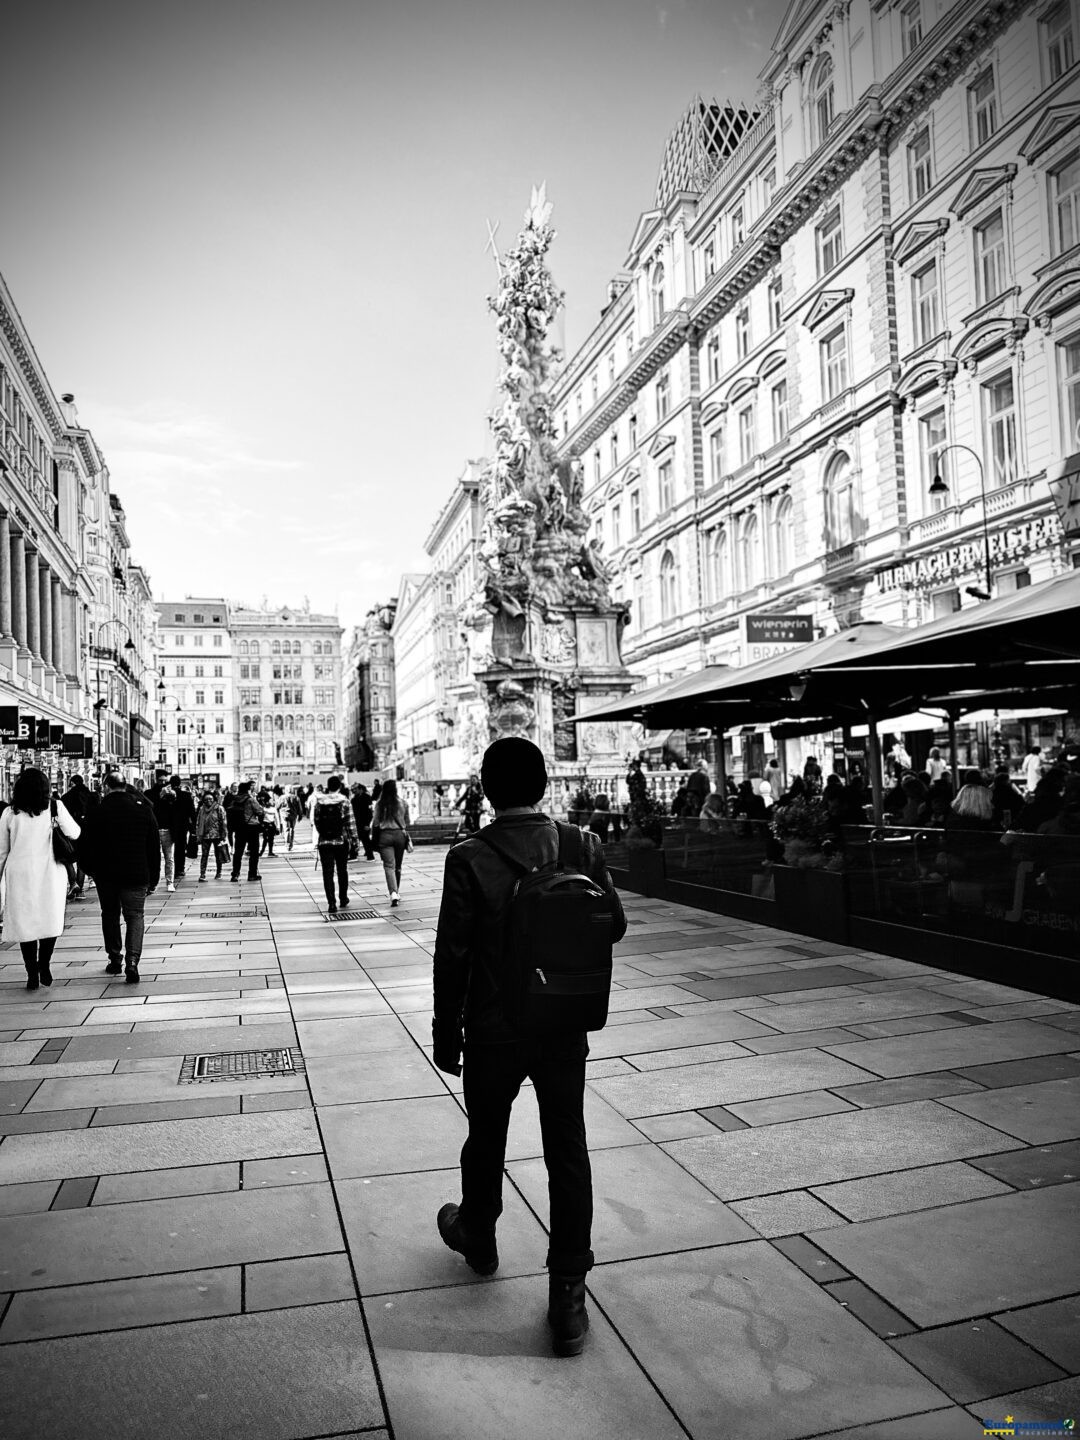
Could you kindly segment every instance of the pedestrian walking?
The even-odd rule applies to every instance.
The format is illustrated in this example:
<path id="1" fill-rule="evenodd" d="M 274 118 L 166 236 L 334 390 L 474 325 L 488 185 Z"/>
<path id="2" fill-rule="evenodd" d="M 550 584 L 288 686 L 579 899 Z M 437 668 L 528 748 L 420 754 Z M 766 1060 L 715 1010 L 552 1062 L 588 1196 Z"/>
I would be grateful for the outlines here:
<path id="1" fill-rule="evenodd" d="M 698 761 L 696 768 L 687 781 L 687 799 L 683 813 L 689 818 L 696 818 L 700 813 L 706 799 L 711 790 L 711 785 L 707 762 L 703 759 Z"/>
<path id="2" fill-rule="evenodd" d="M 162 853 L 167 892 L 171 893 L 175 891 L 174 876 L 174 828 L 176 824 L 176 791 L 161 777 L 149 791 L 150 801 L 154 811 L 159 833 L 159 840 Z"/>
<path id="3" fill-rule="evenodd" d="M 80 843 L 83 862 L 95 879 L 101 910 L 103 940 L 108 958 L 106 973 L 117 976 L 124 969 L 126 983 L 138 983 L 144 933 L 146 896 L 159 884 L 163 855 L 169 855 L 162 845 L 154 811 L 138 794 L 127 789 L 119 772 L 106 775 L 104 797 L 87 816 Z M 122 915 L 126 934 L 120 933 Z"/>
<path id="4" fill-rule="evenodd" d="M 312 803 L 312 816 L 317 854 L 321 866 L 329 916 L 348 906 L 348 862 L 359 854 L 359 844 L 354 814 L 340 776 L 334 775 L 329 778 L 326 792 L 317 793 Z M 335 874 L 338 889 L 335 895 Z"/>
<path id="5" fill-rule="evenodd" d="M 236 824 L 239 817 L 240 811 L 237 807 L 238 793 L 238 782 L 232 782 L 222 797 L 222 804 L 226 817 L 227 837 L 230 845 L 234 844 L 234 839 Z"/>
<path id="6" fill-rule="evenodd" d="M 182 785 L 179 775 L 174 774 L 170 779 L 169 784 L 174 793 L 175 799 L 172 828 L 174 851 L 174 875 L 177 880 L 185 875 L 188 853 L 189 839 L 193 837 L 195 826 L 195 801 L 189 789 Z"/>
<path id="7" fill-rule="evenodd" d="M 363 847 L 366 860 L 370 861 L 374 859 L 374 854 L 371 837 L 371 828 L 373 813 L 373 800 L 362 781 L 355 786 L 352 797 L 352 806 L 360 843 Z"/>
<path id="8" fill-rule="evenodd" d="M 84 823 L 86 816 L 93 804 L 97 803 L 97 797 L 90 791 L 81 775 L 76 774 L 72 777 L 69 789 L 62 796 L 62 802 L 70 815 L 81 828 Z M 86 874 L 81 863 L 77 857 L 75 862 L 69 862 L 67 869 L 69 881 L 68 899 L 79 899 L 83 896 Z"/>
<path id="9" fill-rule="evenodd" d="M 235 807 L 238 811 L 236 823 L 231 876 L 233 884 L 239 881 L 243 854 L 246 846 L 248 853 L 248 882 L 261 880 L 258 870 L 258 861 L 261 829 L 265 812 L 252 793 L 254 783 L 248 779 L 239 785 Z"/>
<path id="10" fill-rule="evenodd" d="M 480 816 L 483 808 L 484 794 L 479 778 L 474 774 L 470 774 L 468 784 L 455 803 L 455 807 L 463 811 L 461 830 L 466 835 L 476 834 L 480 827 Z M 588 803 L 591 812 L 591 796 Z"/>
<path id="11" fill-rule="evenodd" d="M 49 780 L 42 770 L 30 766 L 21 772 L 13 787 L 11 802 L 0 817 L 0 877 L 6 877 L 6 898 L 2 931 L 4 940 L 19 943 L 27 975 L 27 990 L 52 985 L 50 962 L 56 942 L 64 928 L 67 887 L 65 864 L 55 858 L 53 834 L 54 828 L 72 842 L 80 836 L 80 828 L 61 801 L 52 800 Z"/>
<path id="12" fill-rule="evenodd" d="M 587 876 L 605 899 L 605 936 L 612 944 L 625 934 L 626 921 L 595 837 L 568 825 L 558 825 L 538 810 L 548 783 L 542 751 L 524 738 L 496 740 L 485 753 L 481 769 L 483 789 L 496 814 L 491 826 L 448 851 L 434 957 L 434 1062 L 442 1072 L 462 1075 L 469 1132 L 461 1153 L 461 1202 L 444 1204 L 436 1220 L 444 1244 L 462 1255 L 477 1274 L 492 1275 L 499 1265 L 495 1228 L 502 1209 L 503 1166 L 512 1105 L 526 1077 L 532 1080 L 539 1109 L 550 1202 L 548 1319 L 557 1356 L 580 1354 L 588 1326 L 584 1281 L 595 1260 L 591 1246 L 592 1182 L 583 1111 L 587 1036 L 584 1026 L 537 1038 L 510 1018 L 518 991 L 513 965 L 520 958 L 508 945 L 510 907 L 522 878 L 558 865 L 566 845 L 572 868 Z"/>
<path id="13" fill-rule="evenodd" d="M 1041 746 L 1033 745 L 1029 749 L 1021 765 L 1021 770 L 1026 786 L 1026 792 L 1029 797 L 1033 796 L 1044 769 Z"/>
<path id="14" fill-rule="evenodd" d="M 304 807 L 301 795 L 297 790 L 293 790 L 288 793 L 285 808 L 287 835 L 287 850 L 291 852 L 294 846 L 296 826 L 304 814 Z"/>
<path id="15" fill-rule="evenodd" d="M 212 790 L 206 790 L 203 795 L 196 813 L 195 836 L 200 848 L 200 866 L 199 881 L 205 883 L 210 849 L 214 849 L 216 864 L 215 878 L 220 880 L 225 856 L 225 843 L 227 839 L 227 823 L 225 811 Z"/>
<path id="16" fill-rule="evenodd" d="M 283 829 L 279 805 L 279 798 L 274 792 L 268 792 L 264 798 L 260 797 L 264 809 L 265 815 L 262 827 L 262 847 L 261 854 L 274 858 L 273 846 L 275 838 Z"/>
<path id="17" fill-rule="evenodd" d="M 399 903 L 400 882 L 403 854 L 413 849 L 408 805 L 398 794 L 396 780 L 386 780 L 383 784 L 374 812 L 373 837 L 382 861 L 391 905 L 395 908 Z"/>

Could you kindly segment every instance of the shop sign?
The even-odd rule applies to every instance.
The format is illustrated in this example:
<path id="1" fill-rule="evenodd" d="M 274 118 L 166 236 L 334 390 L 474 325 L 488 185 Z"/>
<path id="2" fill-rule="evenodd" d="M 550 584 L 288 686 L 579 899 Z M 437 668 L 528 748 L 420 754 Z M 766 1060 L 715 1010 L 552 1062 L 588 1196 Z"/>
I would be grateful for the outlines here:
<path id="1" fill-rule="evenodd" d="M 1080 452 L 1068 457 L 1057 467 L 1048 471 L 1048 483 L 1058 511 L 1063 532 L 1067 539 L 1080 534 Z"/>
<path id="2" fill-rule="evenodd" d="M 61 753 L 67 757 L 84 758 L 85 752 L 84 741 L 86 737 L 80 734 L 64 733 L 61 745 Z"/>
<path id="3" fill-rule="evenodd" d="M 0 740 L 4 743 L 13 743 L 18 739 L 19 717 L 19 711 L 17 706 L 0 706 Z"/>
<path id="4" fill-rule="evenodd" d="M 41 717 L 37 719 L 35 733 L 35 740 L 36 744 L 39 749 L 47 749 L 50 744 L 50 723 L 48 717 Z"/>
<path id="5" fill-rule="evenodd" d="M 62 749 L 64 734 L 64 730 L 63 726 L 56 726 L 49 724 L 49 747 L 55 749 Z"/>
<path id="6" fill-rule="evenodd" d="M 800 614 L 786 615 L 761 614 L 741 616 L 743 664 L 752 664 L 782 655 L 813 640 L 813 616 Z"/>
<path id="7" fill-rule="evenodd" d="M 16 742 L 19 749 L 26 750 L 35 749 L 37 720 L 33 714 L 20 714 L 19 719 Z"/>
<path id="8" fill-rule="evenodd" d="M 984 540 L 980 538 L 957 545 L 943 548 L 881 571 L 878 577 L 879 586 L 884 591 L 905 587 L 925 587 L 983 570 L 985 559 Z M 1051 513 L 990 533 L 991 571 L 1007 562 L 1024 557 L 1033 551 L 1050 547 L 1061 539 L 1061 525 L 1056 514 Z"/>

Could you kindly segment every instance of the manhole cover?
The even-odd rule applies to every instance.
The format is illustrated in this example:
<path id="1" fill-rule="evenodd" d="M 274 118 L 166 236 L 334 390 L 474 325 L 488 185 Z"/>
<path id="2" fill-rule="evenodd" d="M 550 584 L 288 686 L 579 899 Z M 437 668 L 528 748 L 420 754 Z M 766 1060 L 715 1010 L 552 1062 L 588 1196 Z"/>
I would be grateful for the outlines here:
<path id="1" fill-rule="evenodd" d="M 276 1075 L 303 1074 L 305 1070 L 303 1058 L 299 1053 L 289 1048 L 215 1053 L 185 1056 L 178 1083 L 214 1082 L 248 1078 L 261 1078 Z"/>
<path id="2" fill-rule="evenodd" d="M 224 911 L 198 912 L 197 917 L 201 919 L 218 918 L 232 919 L 237 918 L 259 918 L 265 916 L 266 911 L 260 908 L 249 908 Z"/>
<path id="3" fill-rule="evenodd" d="M 350 910 L 346 911 L 338 911 L 335 915 L 328 917 L 331 923 L 337 923 L 343 921 L 379 919 L 379 913 L 374 910 Z"/>

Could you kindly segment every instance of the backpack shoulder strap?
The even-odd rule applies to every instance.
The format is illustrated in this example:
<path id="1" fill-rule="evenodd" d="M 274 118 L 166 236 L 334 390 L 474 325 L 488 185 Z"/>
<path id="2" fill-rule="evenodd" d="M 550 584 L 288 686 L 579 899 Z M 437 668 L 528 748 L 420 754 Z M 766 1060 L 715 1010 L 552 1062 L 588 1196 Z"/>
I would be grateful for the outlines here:
<path id="1" fill-rule="evenodd" d="M 50 797 L 50 812 L 52 820 L 54 823 L 58 821 L 57 803 L 55 797 Z"/>
<path id="2" fill-rule="evenodd" d="M 555 822 L 559 837 L 559 850 L 557 861 L 559 868 L 584 870 L 585 862 L 585 837 L 579 826 Z"/>

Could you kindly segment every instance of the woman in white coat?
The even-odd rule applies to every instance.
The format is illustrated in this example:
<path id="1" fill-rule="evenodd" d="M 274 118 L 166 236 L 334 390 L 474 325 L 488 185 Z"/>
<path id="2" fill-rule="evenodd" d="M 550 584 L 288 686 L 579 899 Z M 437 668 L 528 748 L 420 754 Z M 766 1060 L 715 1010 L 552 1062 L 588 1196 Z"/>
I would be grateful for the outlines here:
<path id="1" fill-rule="evenodd" d="M 19 942 L 28 976 L 26 988 L 30 991 L 52 983 L 50 963 L 55 944 L 64 927 L 67 884 L 67 873 L 64 865 L 56 861 L 53 855 L 49 781 L 42 771 L 31 767 L 22 771 L 14 785 L 11 803 L 0 818 L 0 874 L 6 881 L 6 903 L 3 920 L 3 939 Z M 56 806 L 58 828 L 70 839 L 77 840 L 81 829 L 58 799 Z"/>

